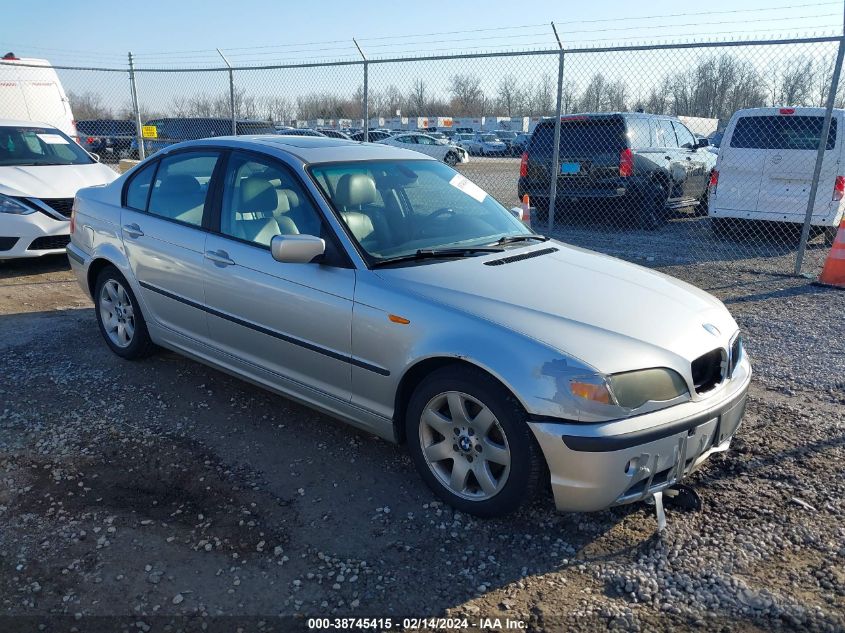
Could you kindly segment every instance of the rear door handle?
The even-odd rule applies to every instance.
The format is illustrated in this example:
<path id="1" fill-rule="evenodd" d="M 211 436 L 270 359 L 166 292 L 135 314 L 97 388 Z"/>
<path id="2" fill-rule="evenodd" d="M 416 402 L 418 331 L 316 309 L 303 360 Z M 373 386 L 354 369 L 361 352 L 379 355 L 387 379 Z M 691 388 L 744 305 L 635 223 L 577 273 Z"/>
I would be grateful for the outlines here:
<path id="1" fill-rule="evenodd" d="M 218 264 L 228 266 L 234 265 L 236 263 L 229 257 L 228 253 L 222 250 L 216 251 L 205 251 L 205 258 Z"/>
<path id="2" fill-rule="evenodd" d="M 671 160 L 671 156 L 667 155 L 663 157 L 667 160 Z"/>
<path id="3" fill-rule="evenodd" d="M 133 238 L 144 236 L 144 233 L 141 229 L 135 222 L 131 224 L 123 225 L 122 229 L 125 234 Z"/>

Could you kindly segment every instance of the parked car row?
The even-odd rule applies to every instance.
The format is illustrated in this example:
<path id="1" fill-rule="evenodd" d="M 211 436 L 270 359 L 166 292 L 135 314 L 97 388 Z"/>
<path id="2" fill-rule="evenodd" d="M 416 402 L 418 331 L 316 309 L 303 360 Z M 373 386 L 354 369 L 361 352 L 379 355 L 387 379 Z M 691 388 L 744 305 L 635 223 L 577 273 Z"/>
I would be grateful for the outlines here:
<path id="1" fill-rule="evenodd" d="M 654 231 L 664 225 L 672 212 L 687 210 L 710 217 L 710 225 L 717 237 L 738 234 L 737 228 L 748 222 L 772 222 L 804 224 L 825 115 L 824 108 L 754 108 L 736 111 L 723 131 L 706 138 L 697 137 L 676 117 L 639 113 L 583 113 L 560 118 L 559 173 L 552 175 L 555 120 L 550 118 L 538 123 L 522 156 L 517 187 L 518 196 L 529 194 L 541 223 L 547 222 L 552 178 L 556 178 L 556 212 L 595 213 L 634 221 L 641 228 Z M 845 110 L 835 109 L 832 118 L 821 167 L 819 185 L 811 218 L 812 234 L 824 233 L 827 242 L 831 244 L 845 212 L 845 159 L 843 155 L 845 120 Z"/>

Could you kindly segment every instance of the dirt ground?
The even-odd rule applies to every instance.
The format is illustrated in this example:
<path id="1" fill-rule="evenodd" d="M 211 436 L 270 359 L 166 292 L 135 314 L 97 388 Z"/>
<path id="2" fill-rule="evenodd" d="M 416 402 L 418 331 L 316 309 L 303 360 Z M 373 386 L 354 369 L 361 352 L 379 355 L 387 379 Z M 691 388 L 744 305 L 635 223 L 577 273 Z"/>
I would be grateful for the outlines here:
<path id="1" fill-rule="evenodd" d="M 730 452 L 716 456 L 689 481 L 703 497 L 700 512 L 668 508 L 668 528 L 658 535 L 653 508 L 642 503 L 587 515 L 555 513 L 548 495 L 504 520 L 477 520 L 439 504 L 417 476 L 403 448 L 392 445 L 246 383 L 164 350 L 140 362 L 126 362 L 111 354 L 100 339 L 90 302 L 77 286 L 63 257 L 0 264 L 0 631 L 285 631 L 310 628 L 307 618 L 381 617 L 357 623 L 371 630 L 399 629 L 568 631 L 789 630 L 838 631 L 845 629 L 845 381 L 845 292 L 812 287 L 806 279 L 745 271 L 720 284 L 708 267 L 667 269 L 715 293 L 725 302 L 743 328 L 755 371 L 747 415 Z M 433 616 L 457 618 L 456 623 L 403 621 Z"/>

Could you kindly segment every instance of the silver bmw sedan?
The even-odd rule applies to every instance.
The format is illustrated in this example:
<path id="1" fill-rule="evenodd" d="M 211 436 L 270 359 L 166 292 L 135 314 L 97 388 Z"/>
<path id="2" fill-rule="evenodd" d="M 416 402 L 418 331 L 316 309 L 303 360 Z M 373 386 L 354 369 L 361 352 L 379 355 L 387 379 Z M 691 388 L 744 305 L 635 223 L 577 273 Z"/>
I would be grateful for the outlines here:
<path id="1" fill-rule="evenodd" d="M 113 352 L 126 359 L 139 359 L 161 345 L 301 402 L 386 439 L 406 444 L 422 478 L 438 496 L 462 511 L 485 517 L 509 513 L 550 482 L 558 510 L 589 511 L 641 500 L 675 485 L 715 452 L 727 449 L 743 415 L 751 371 L 737 325 L 720 300 L 671 277 L 535 234 L 478 186 L 441 162 L 401 148 L 320 137 L 254 136 L 195 141 L 169 146 L 107 186 L 83 189 L 75 200 L 68 256 L 83 289 L 91 295 L 102 337 Z"/>

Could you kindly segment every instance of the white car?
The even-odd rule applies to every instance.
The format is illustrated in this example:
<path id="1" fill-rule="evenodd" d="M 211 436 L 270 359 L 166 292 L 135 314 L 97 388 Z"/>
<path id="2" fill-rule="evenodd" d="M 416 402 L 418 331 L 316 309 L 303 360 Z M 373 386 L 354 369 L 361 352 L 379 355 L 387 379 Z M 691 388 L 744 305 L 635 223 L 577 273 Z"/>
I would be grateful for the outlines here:
<path id="1" fill-rule="evenodd" d="M 710 180 L 708 214 L 716 234 L 731 234 L 736 223 L 745 221 L 764 222 L 769 221 L 800 224 L 804 223 L 825 113 L 824 107 L 768 107 L 739 110 L 730 118 L 719 146 L 718 159 Z M 845 211 L 845 109 L 834 109 L 822 163 L 818 188 L 811 220 L 814 233 L 824 232 L 828 243 L 832 243 Z"/>
<path id="2" fill-rule="evenodd" d="M 497 138 L 495 134 L 479 132 L 472 135 L 470 139 L 464 138 L 461 144 L 471 154 L 477 154 L 482 156 L 495 155 L 503 156 L 507 153 L 508 149 L 506 144 Z"/>
<path id="3" fill-rule="evenodd" d="M 69 222 L 75 195 L 80 188 L 110 183 L 118 177 L 115 171 L 97 161 L 59 129 L 48 125 L 26 121 L 0 120 L 0 259 L 6 259 L 64 253 L 69 240 Z"/>
<path id="4" fill-rule="evenodd" d="M 416 151 L 438 159 L 451 166 L 468 162 L 468 154 L 466 150 L 457 146 L 439 143 L 436 139 L 425 134 L 415 133 L 407 133 L 396 135 L 379 141 L 379 143 Z"/>

